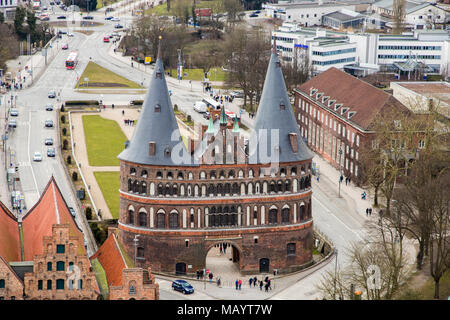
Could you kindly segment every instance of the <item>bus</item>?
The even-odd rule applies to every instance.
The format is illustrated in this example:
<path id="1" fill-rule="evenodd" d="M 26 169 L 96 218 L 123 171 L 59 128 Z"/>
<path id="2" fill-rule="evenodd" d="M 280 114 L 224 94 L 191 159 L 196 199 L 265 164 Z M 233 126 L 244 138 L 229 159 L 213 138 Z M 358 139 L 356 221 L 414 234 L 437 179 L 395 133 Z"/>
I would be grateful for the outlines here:
<path id="1" fill-rule="evenodd" d="M 76 52 L 70 52 L 67 59 L 66 60 L 65 64 L 67 69 L 74 69 L 76 66 L 78 62 L 78 53 Z"/>

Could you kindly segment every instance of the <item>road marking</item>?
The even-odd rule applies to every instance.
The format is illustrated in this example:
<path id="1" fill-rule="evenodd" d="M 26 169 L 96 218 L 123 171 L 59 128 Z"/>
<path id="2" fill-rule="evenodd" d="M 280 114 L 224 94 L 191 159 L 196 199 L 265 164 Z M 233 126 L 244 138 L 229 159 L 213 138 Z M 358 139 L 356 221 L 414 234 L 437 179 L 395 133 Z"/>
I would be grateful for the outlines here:
<path id="1" fill-rule="evenodd" d="M 29 125 L 28 136 L 28 162 L 31 163 L 30 145 L 31 129 L 31 124 Z M 38 197 L 40 197 L 40 193 L 38 187 L 35 175 L 33 166 L 31 166 L 31 169 L 34 182 L 36 190 L 38 194 Z M 29 111 L 29 119 L 31 119 L 31 111 Z"/>
<path id="2" fill-rule="evenodd" d="M 353 233 L 362 241 L 364 241 L 364 239 L 355 231 L 349 227 L 336 215 L 332 214 L 332 216 L 336 218 L 340 223 L 344 225 L 345 228 L 349 230 L 349 231 Z M 317 201 L 327 212 L 327 213 L 331 213 L 331 212 L 317 197 L 313 196 L 313 199 Z"/>

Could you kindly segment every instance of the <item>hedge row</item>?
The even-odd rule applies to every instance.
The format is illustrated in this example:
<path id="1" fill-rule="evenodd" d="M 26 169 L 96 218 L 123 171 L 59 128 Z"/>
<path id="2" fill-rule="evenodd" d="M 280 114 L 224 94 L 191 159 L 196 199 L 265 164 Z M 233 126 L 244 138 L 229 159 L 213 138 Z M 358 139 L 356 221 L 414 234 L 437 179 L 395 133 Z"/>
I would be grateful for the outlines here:
<path id="1" fill-rule="evenodd" d="M 78 101 L 74 100 L 75 101 L 66 101 L 65 104 L 67 106 L 71 106 L 88 105 L 99 105 L 99 101 L 97 100 L 82 100 Z"/>

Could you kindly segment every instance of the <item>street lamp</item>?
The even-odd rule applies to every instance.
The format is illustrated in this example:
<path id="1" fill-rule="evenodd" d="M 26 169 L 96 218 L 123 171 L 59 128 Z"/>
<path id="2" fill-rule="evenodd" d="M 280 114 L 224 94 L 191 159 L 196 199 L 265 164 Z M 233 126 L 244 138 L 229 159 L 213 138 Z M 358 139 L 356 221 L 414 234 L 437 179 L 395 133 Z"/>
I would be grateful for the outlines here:
<path id="1" fill-rule="evenodd" d="M 339 193 L 338 197 L 340 197 L 340 189 L 343 178 L 342 173 L 342 156 L 343 150 L 342 152 L 342 147 L 340 146 L 338 151 L 339 155 Z"/>
<path id="2" fill-rule="evenodd" d="M 137 246 L 139 241 L 138 237 L 141 235 L 135 235 L 134 240 L 133 238 L 135 250 L 134 257 L 134 263 L 136 267 L 137 248 Z"/>
<path id="3" fill-rule="evenodd" d="M 334 300 L 336 300 L 336 287 L 337 271 L 338 255 L 338 250 L 336 247 L 335 251 L 336 255 L 335 266 L 334 285 Z"/>

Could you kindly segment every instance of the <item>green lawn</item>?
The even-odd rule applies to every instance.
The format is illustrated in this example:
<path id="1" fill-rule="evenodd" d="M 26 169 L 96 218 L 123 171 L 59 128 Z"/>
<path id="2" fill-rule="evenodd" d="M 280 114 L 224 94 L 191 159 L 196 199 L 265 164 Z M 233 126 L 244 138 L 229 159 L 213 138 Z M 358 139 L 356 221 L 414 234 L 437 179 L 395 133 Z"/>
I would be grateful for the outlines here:
<path id="1" fill-rule="evenodd" d="M 105 6 L 111 5 L 112 4 L 118 1 L 119 0 L 97 0 L 97 4 L 96 9 L 99 9 Z"/>
<path id="2" fill-rule="evenodd" d="M 106 172 L 94 171 L 95 177 L 99 185 L 105 200 L 112 215 L 113 219 L 118 219 L 119 217 L 120 199 L 119 195 L 120 181 L 120 172 Z"/>
<path id="3" fill-rule="evenodd" d="M 188 75 L 182 78 L 186 80 L 202 81 L 204 76 L 203 71 L 202 69 L 185 69 L 182 71 Z M 224 81 L 226 80 L 227 72 L 223 71 L 220 67 L 214 67 L 216 68 L 211 68 L 209 72 L 209 80 L 212 81 Z M 170 75 L 175 78 L 177 77 L 177 69 L 170 69 Z"/>
<path id="4" fill-rule="evenodd" d="M 95 273 L 96 278 L 99 285 L 99 290 L 100 288 L 101 293 L 105 299 L 107 298 L 109 290 L 107 281 L 106 274 L 98 259 L 95 259 L 90 262 Z"/>
<path id="5" fill-rule="evenodd" d="M 434 281 L 432 277 L 430 277 L 423 286 L 419 289 L 413 290 L 407 288 L 404 292 L 400 292 L 399 300 L 434 300 L 434 292 L 435 288 L 434 285 Z M 443 275 L 440 280 L 439 291 L 439 295 L 441 300 L 446 300 L 450 295 L 450 270 L 447 270 Z M 423 268 L 428 267 L 427 265 Z"/>
<path id="6" fill-rule="evenodd" d="M 119 159 L 117 159 L 118 154 L 124 149 L 124 144 L 127 139 L 117 122 L 113 120 L 104 119 L 98 115 L 83 115 L 82 118 L 86 145 L 89 161 L 89 165 L 94 166 L 119 166 L 120 164 Z"/>
<path id="7" fill-rule="evenodd" d="M 196 1 L 196 8 L 211 8 L 213 13 L 221 13 L 225 12 L 224 8 L 223 7 L 223 0 L 213 0 L 205 1 L 207 0 L 203 0 L 201 1 Z M 161 5 L 154 6 L 154 7 L 145 11 L 146 15 L 150 14 L 163 15 L 161 16 L 168 15 L 175 15 L 175 3 L 171 1 L 171 8 L 170 12 L 167 12 L 167 3 L 164 3 Z M 191 14 L 192 9 L 189 9 L 189 14 Z"/>
<path id="8" fill-rule="evenodd" d="M 104 88 L 142 88 L 140 85 L 117 74 L 107 69 L 100 66 L 94 62 L 90 61 L 83 72 L 75 88 L 86 88 L 84 80 L 86 78 L 88 78 L 87 87 Z"/>

